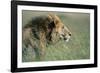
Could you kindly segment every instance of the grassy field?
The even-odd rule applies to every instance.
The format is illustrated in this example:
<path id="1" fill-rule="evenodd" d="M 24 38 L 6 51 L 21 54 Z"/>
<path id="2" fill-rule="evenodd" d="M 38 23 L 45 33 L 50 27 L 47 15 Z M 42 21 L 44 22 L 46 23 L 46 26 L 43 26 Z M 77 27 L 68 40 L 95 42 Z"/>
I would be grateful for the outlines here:
<path id="1" fill-rule="evenodd" d="M 50 46 L 45 49 L 46 51 L 45 57 L 44 61 L 48 61 L 63 60 L 74 60 L 89 59 L 90 57 L 90 15 L 85 13 L 62 13 L 54 12 L 55 14 L 59 16 L 64 24 L 69 28 L 72 33 L 72 35 L 70 41 L 67 43 L 66 43 L 63 41 L 61 41 L 53 45 L 48 45 Z M 34 58 L 34 50 L 33 52 L 32 48 L 24 49 L 23 47 L 22 51 L 23 49 L 22 54 L 22 61 L 25 62 L 30 62 L 35 61 Z M 41 12 L 27 11 L 23 11 L 23 17 L 22 21 L 23 19 L 22 23 L 23 21 L 23 26 L 33 17 L 37 15 L 43 15 L 49 13 L 47 12 Z"/>

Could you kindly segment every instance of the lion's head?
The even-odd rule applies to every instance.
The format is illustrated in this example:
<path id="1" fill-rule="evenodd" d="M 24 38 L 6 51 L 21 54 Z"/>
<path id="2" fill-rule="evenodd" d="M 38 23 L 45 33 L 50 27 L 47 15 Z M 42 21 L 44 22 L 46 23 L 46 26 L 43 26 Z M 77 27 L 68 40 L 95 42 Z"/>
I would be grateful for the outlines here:
<path id="1" fill-rule="evenodd" d="M 60 39 L 65 40 L 67 42 L 68 42 L 72 34 L 71 33 L 67 27 L 63 24 L 61 20 L 57 15 L 53 14 L 50 13 L 48 16 L 48 18 L 52 21 L 49 25 L 48 31 L 50 32 L 49 35 L 50 39 L 49 37 L 49 40 L 55 42 Z"/>

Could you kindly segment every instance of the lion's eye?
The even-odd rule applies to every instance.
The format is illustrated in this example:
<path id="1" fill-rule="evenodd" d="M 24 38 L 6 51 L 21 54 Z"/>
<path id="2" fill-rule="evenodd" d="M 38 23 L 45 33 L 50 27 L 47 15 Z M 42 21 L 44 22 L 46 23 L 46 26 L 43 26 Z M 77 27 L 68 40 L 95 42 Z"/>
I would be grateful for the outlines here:
<path id="1" fill-rule="evenodd" d="M 64 25 L 62 28 L 64 29 Z"/>
<path id="2" fill-rule="evenodd" d="M 73 34 L 69 33 L 69 37 L 70 36 Z"/>

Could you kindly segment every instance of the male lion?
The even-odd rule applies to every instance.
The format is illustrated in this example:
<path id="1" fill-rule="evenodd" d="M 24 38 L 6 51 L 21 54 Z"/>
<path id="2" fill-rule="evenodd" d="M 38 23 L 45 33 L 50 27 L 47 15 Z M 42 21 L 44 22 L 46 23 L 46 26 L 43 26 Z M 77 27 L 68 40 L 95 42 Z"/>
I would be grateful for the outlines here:
<path id="1" fill-rule="evenodd" d="M 35 53 L 35 56 L 38 57 L 39 60 L 43 60 L 43 58 L 45 54 L 46 45 L 48 44 L 52 44 L 53 43 L 54 45 L 55 41 L 57 44 L 57 41 L 62 39 L 66 41 L 67 42 L 69 41 L 71 34 L 71 33 L 67 27 L 63 24 L 58 16 L 54 14 L 49 14 L 45 16 L 39 16 L 34 18 L 23 27 L 23 32 L 22 37 L 23 35 L 22 40 L 23 38 L 23 43 L 25 47 L 26 48 L 30 47 L 34 49 Z"/>

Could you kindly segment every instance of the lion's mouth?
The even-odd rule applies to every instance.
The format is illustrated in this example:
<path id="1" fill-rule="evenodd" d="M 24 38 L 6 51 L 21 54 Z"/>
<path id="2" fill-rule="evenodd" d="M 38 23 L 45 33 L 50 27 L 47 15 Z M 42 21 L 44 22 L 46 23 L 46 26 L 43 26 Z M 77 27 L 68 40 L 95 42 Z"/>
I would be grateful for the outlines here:
<path id="1" fill-rule="evenodd" d="M 67 37 L 63 37 L 63 40 L 67 42 L 70 40 L 70 36 L 65 36 Z"/>
<path id="2" fill-rule="evenodd" d="M 67 42 L 70 40 L 68 39 L 64 40 Z"/>

